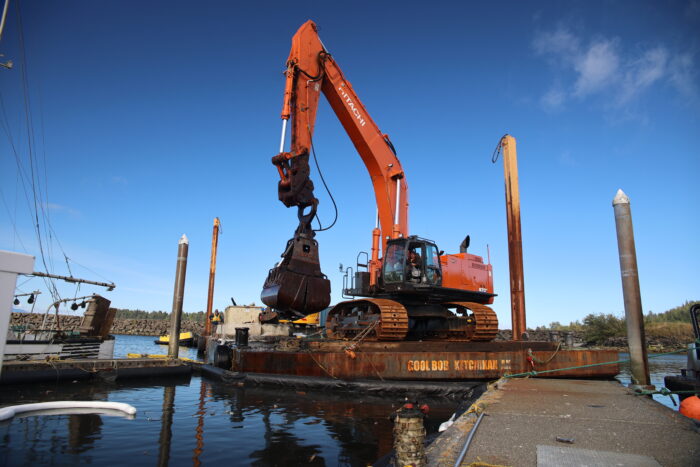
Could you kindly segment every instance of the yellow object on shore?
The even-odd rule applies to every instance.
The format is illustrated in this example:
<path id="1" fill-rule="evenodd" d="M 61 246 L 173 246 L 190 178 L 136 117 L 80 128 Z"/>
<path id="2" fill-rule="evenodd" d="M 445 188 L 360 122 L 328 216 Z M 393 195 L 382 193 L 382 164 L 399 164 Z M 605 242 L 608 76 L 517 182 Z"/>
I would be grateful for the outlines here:
<path id="1" fill-rule="evenodd" d="M 290 322 L 293 324 L 299 325 L 318 326 L 320 319 L 320 312 L 318 313 L 311 314 L 305 317 L 292 321 Z M 289 320 L 279 320 L 280 323 L 289 323 Z"/>
<path id="2" fill-rule="evenodd" d="M 128 353 L 126 358 L 143 358 L 162 359 L 166 359 L 169 357 L 166 355 L 148 354 Z M 195 360 L 183 357 L 178 357 L 179 360 L 196 363 L 199 363 Z"/>
<path id="3" fill-rule="evenodd" d="M 179 341 L 190 339 L 194 338 L 192 332 L 181 332 L 179 336 Z M 170 336 L 169 335 L 159 336 L 158 342 L 163 344 L 168 343 L 169 343 Z"/>

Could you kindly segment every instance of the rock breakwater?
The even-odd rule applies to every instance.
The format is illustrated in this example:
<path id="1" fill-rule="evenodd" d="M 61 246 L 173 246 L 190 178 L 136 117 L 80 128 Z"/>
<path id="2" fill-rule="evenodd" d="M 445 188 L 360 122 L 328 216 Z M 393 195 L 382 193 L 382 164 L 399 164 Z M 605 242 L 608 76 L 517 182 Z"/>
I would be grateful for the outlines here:
<path id="1" fill-rule="evenodd" d="M 58 315 L 58 327 L 55 322 L 57 315 L 47 315 L 45 324 L 43 314 L 13 312 L 10 325 L 13 326 L 25 326 L 29 329 L 40 329 L 43 327 L 47 329 L 54 329 L 59 328 L 63 330 L 70 331 L 77 330 L 82 320 L 82 316 L 74 315 Z M 136 319 L 115 319 L 113 324 L 111 334 L 117 334 L 140 335 L 149 336 L 159 336 L 168 334 L 170 325 L 170 320 Z M 203 333 L 203 324 L 198 322 L 188 321 L 182 321 L 181 326 L 181 332 L 193 332 L 199 334 Z"/>

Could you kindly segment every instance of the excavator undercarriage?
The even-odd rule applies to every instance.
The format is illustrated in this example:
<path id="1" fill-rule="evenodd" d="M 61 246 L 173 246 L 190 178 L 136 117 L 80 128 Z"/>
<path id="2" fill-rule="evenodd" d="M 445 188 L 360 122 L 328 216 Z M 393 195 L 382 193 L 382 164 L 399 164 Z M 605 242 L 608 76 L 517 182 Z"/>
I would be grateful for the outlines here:
<path id="1" fill-rule="evenodd" d="M 328 338 L 376 341 L 429 340 L 473 341 L 492 341 L 498 332 L 498 321 L 495 312 L 488 306 L 471 302 L 461 302 L 434 304 L 429 306 L 426 313 L 426 305 L 418 306 L 404 305 L 395 300 L 385 299 L 363 299 L 343 302 L 336 305 L 329 311 L 326 321 L 326 334 Z"/>

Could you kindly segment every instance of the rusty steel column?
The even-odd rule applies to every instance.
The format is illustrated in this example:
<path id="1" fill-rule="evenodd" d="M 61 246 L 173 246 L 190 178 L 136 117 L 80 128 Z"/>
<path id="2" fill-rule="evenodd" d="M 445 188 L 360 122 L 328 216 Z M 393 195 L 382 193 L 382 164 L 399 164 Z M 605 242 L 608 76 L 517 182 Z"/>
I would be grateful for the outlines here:
<path id="1" fill-rule="evenodd" d="M 526 330 L 526 320 L 523 261 L 519 190 L 516 144 L 515 138 L 506 134 L 501 141 L 504 164 L 506 207 L 508 238 L 509 264 L 510 274 L 510 290 L 512 325 L 512 340 L 521 340 Z"/>
<path id="2" fill-rule="evenodd" d="M 642 308 L 633 228 L 630 201 L 625 193 L 620 188 L 613 200 L 617 237 L 626 322 L 628 343 L 630 353 L 632 380 L 634 384 L 642 386 L 650 386 L 650 379 L 647 356 Z"/>
<path id="3" fill-rule="evenodd" d="M 189 241 L 184 233 L 178 243 L 178 249 L 174 289 L 169 342 L 168 353 L 168 358 L 177 358 L 179 350 L 179 339 L 182 309 L 183 303 Z"/>
<path id="4" fill-rule="evenodd" d="M 211 336 L 211 315 L 213 304 L 215 278 L 218 238 L 220 225 L 220 221 L 217 216 L 214 220 L 212 240 L 209 281 L 207 303 L 205 319 L 205 323 L 204 336 Z"/>

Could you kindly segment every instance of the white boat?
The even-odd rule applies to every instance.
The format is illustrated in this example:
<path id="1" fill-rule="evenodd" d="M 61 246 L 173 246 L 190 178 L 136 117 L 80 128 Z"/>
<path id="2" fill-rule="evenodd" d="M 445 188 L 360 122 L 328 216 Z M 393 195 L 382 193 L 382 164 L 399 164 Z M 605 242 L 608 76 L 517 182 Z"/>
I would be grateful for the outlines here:
<path id="1" fill-rule="evenodd" d="M 16 361 L 66 359 L 113 359 L 115 338 L 109 334 L 114 316 L 115 311 L 109 309 L 111 302 L 100 295 L 94 295 L 86 300 L 88 306 L 78 330 L 65 331 L 59 329 L 47 310 L 41 329 L 33 329 L 29 326 L 17 325 L 10 327 L 8 331 L 3 361 Z"/>

